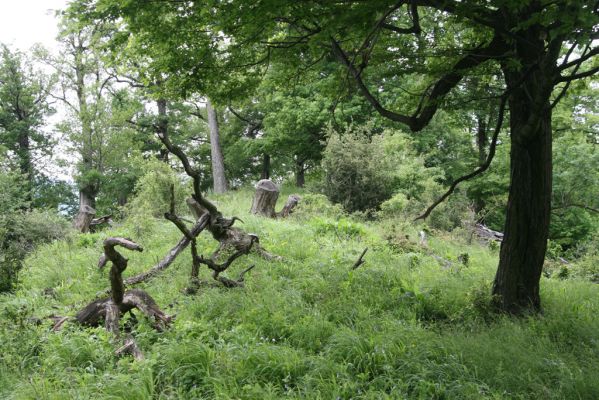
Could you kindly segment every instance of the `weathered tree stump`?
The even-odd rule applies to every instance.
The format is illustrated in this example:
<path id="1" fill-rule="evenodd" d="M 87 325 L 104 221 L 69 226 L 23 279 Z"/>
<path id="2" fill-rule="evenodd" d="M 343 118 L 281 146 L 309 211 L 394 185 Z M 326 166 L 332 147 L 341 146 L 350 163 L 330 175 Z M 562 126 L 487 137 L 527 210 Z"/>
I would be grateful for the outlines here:
<path id="1" fill-rule="evenodd" d="M 78 213 L 73 222 L 73 227 L 83 234 L 89 232 L 90 228 L 91 221 L 93 220 L 96 213 L 95 209 L 87 205 L 83 205 L 80 209 Z"/>
<path id="2" fill-rule="evenodd" d="M 293 211 L 293 210 L 297 205 L 299 202 L 301 198 L 299 195 L 293 194 L 288 197 L 288 198 L 283 208 L 280 212 L 276 213 L 276 216 L 282 218 L 288 217 Z"/>
<path id="3" fill-rule="evenodd" d="M 250 211 L 252 214 L 261 215 L 271 218 L 276 217 L 275 207 L 279 194 L 279 190 L 273 182 L 267 179 L 262 179 L 256 185 L 256 190 Z"/>

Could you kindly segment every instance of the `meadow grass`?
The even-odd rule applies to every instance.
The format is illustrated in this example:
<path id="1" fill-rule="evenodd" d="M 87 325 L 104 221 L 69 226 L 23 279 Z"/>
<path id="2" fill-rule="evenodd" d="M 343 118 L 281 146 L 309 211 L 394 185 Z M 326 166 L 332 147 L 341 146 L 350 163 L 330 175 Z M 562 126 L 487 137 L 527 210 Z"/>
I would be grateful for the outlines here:
<path id="1" fill-rule="evenodd" d="M 578 279 L 542 279 L 543 314 L 517 318 L 494 314 L 489 306 L 491 285 L 497 261 L 497 251 L 457 235 L 439 232 L 429 234 L 427 251 L 417 245 L 417 227 L 398 221 L 365 222 L 340 214 L 339 210 L 310 195 L 291 218 L 274 220 L 249 215 L 251 191 L 239 191 L 213 198 L 225 215 L 237 215 L 244 220 L 243 229 L 259 234 L 262 246 L 285 259 L 268 262 L 253 254 L 240 259 L 225 275 L 233 277 L 250 264 L 257 265 L 246 277 L 246 288 L 227 289 L 213 284 L 207 271 L 203 269 L 201 290 L 193 296 L 182 294 L 189 281 L 190 259 L 188 250 L 158 277 L 141 285 L 175 320 L 169 330 L 157 332 L 141 317 L 132 331 L 146 357 L 144 361 L 115 357 L 110 337 L 103 328 L 83 328 L 72 323 L 59 332 L 51 332 L 48 315 L 72 315 L 108 285 L 107 272 L 95 268 L 104 237 L 128 236 L 145 247 L 144 253 L 126 253 L 130 261 L 125 277 L 148 269 L 175 244 L 181 235 L 169 222 L 154 220 L 127 222 L 96 234 L 75 236 L 42 247 L 27 259 L 17 293 L 0 297 L 0 399 L 268 399 L 291 398 L 322 399 L 504 399 L 599 399 L 599 287 Z M 217 245 L 206 233 L 199 240 L 200 251 L 207 256 Z M 364 266 L 352 271 L 351 266 L 365 247 L 369 248 Z M 430 254 L 452 262 L 449 267 Z M 463 254 L 469 254 L 467 263 L 458 261 Z"/>

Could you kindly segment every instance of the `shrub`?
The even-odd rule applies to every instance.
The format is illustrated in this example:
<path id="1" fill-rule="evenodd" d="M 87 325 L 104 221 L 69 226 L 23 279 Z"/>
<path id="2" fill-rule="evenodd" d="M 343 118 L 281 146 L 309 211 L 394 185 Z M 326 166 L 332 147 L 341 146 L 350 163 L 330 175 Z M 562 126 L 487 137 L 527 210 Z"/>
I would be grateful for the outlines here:
<path id="1" fill-rule="evenodd" d="M 176 208 L 178 213 L 186 209 L 185 204 L 185 199 L 186 193 L 191 192 L 184 189 L 182 179 L 165 163 L 158 160 L 148 160 L 145 168 L 147 172 L 140 178 L 135 187 L 134 194 L 134 198 L 126 205 L 126 213 L 130 216 L 152 217 L 161 218 L 165 212 L 169 210 L 171 199 L 171 186 L 174 186 L 175 200 Z"/>
<path id="2" fill-rule="evenodd" d="M 324 192 L 331 201 L 342 205 L 344 209 L 350 212 L 360 211 L 378 208 L 382 202 L 390 198 L 393 193 L 393 160 L 386 154 L 382 136 L 369 136 L 368 128 L 350 128 L 342 135 L 331 132 L 327 146 L 324 152 L 323 165 L 325 172 L 325 183 Z"/>
<path id="3" fill-rule="evenodd" d="M 0 292 L 12 290 L 17 281 L 18 273 L 21 268 L 25 256 L 38 245 L 62 238 L 69 232 L 70 225 L 64 218 L 50 211 L 38 210 L 27 211 L 16 211 L 0 215 Z"/>

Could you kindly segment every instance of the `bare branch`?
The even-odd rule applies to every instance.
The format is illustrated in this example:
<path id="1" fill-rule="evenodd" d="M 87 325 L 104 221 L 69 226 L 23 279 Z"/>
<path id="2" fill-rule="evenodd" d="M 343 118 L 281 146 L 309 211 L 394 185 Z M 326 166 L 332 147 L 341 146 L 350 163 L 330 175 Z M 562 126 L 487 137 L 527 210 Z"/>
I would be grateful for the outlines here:
<path id="1" fill-rule="evenodd" d="M 363 258 L 366 253 L 368 249 L 369 248 L 365 248 L 357 260 L 353 265 L 351 269 L 354 270 L 361 266 L 361 265 L 365 263 L 365 259 L 364 261 Z"/>

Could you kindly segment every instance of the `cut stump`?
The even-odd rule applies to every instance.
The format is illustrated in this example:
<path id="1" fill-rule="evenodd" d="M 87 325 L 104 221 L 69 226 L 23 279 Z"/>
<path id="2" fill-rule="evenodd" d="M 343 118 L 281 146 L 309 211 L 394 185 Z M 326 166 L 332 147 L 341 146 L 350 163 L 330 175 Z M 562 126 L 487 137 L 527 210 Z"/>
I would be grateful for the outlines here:
<path id="1" fill-rule="evenodd" d="M 262 179 L 256 185 L 256 190 L 251 209 L 250 211 L 252 214 L 265 216 L 273 219 L 276 216 L 275 207 L 279 194 L 279 189 L 273 182 L 267 179 Z"/>

